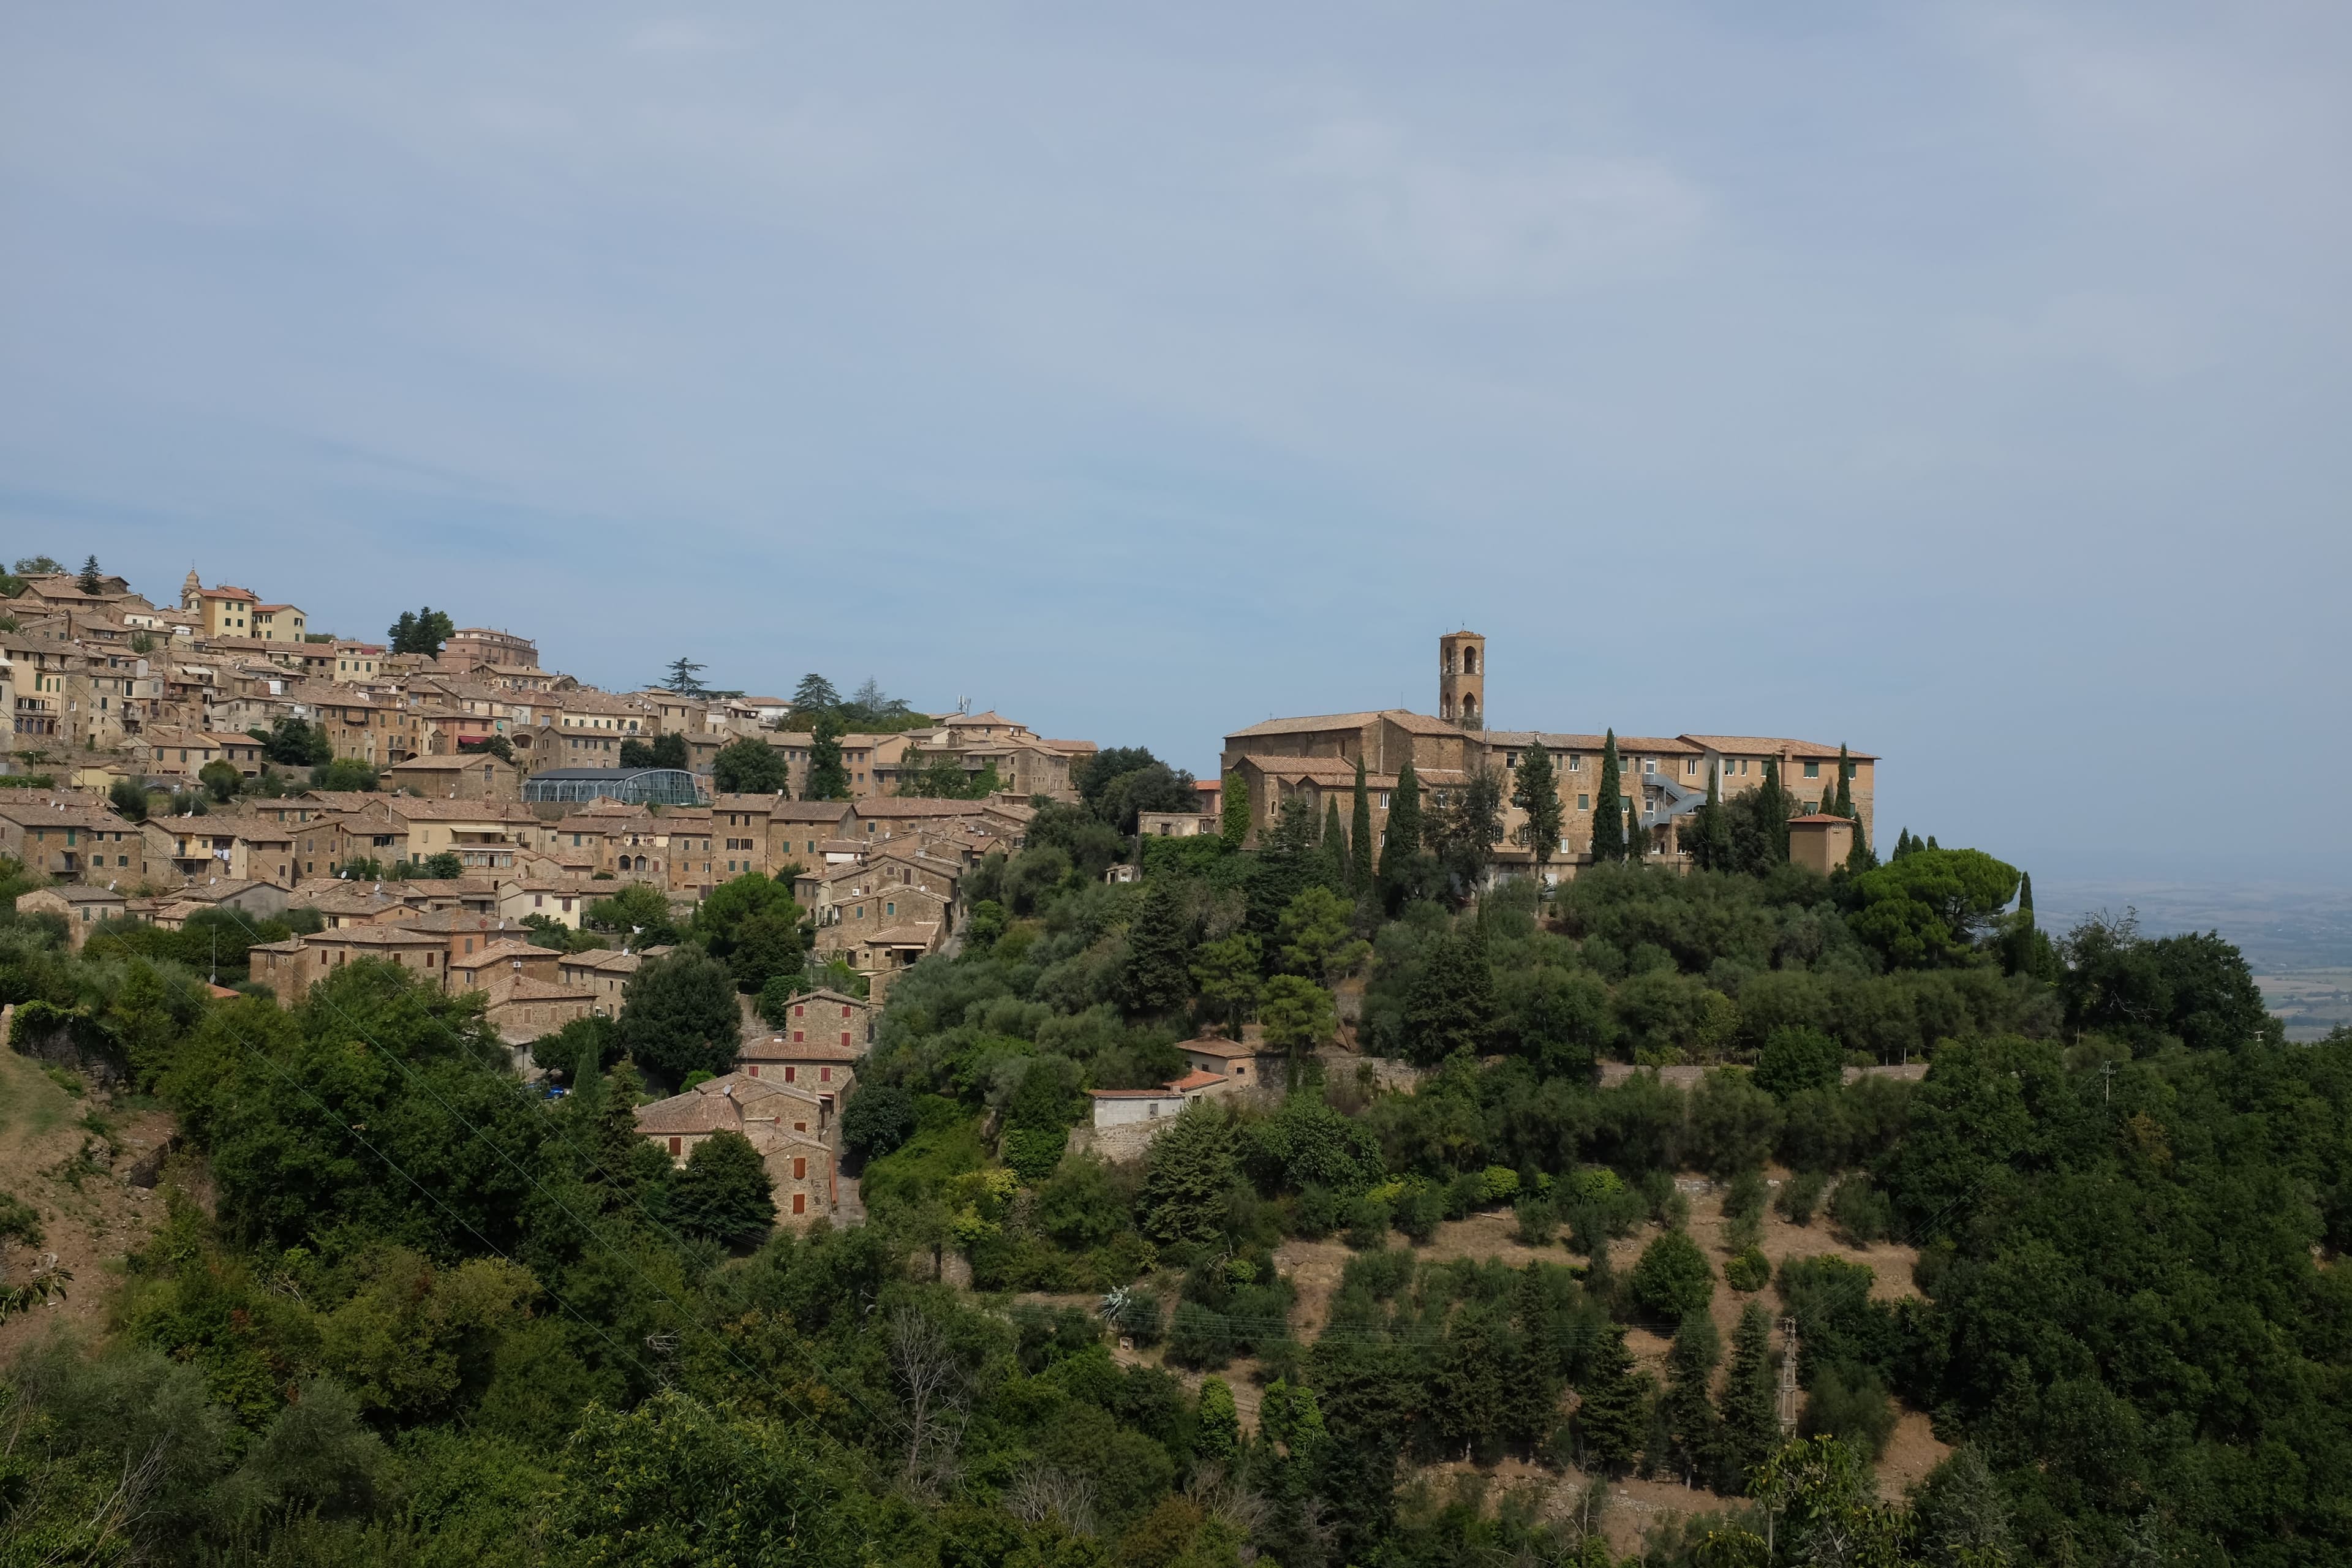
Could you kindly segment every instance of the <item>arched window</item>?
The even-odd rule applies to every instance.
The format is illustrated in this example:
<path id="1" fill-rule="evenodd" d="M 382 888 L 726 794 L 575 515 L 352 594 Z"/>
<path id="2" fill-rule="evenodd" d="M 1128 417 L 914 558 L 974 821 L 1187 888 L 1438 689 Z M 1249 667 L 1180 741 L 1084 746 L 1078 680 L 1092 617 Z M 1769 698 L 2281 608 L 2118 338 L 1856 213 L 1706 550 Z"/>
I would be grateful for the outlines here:
<path id="1" fill-rule="evenodd" d="M 1464 673 L 1473 675 L 1477 674 L 1477 650 L 1475 647 L 1464 648 Z"/>

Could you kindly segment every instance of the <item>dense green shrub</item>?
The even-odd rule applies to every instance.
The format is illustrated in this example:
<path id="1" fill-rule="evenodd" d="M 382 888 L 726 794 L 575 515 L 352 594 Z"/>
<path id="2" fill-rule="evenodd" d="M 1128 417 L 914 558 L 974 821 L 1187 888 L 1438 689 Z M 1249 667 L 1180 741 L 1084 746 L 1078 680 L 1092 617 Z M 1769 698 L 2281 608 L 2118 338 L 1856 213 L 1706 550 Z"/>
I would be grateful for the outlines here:
<path id="1" fill-rule="evenodd" d="M 1677 1323 L 1685 1314 L 1705 1310 L 1714 1292 L 1713 1274 L 1704 1253 L 1684 1232 L 1668 1230 L 1649 1244 L 1628 1278 L 1628 1287 L 1634 1304 L 1648 1319 Z"/>

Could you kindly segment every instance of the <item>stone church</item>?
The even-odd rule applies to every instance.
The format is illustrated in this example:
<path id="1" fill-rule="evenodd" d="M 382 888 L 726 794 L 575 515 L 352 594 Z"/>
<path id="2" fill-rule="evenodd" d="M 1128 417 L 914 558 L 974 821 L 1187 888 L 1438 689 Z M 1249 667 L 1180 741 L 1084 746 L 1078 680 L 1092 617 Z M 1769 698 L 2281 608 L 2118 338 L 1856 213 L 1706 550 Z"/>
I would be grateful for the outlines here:
<path id="1" fill-rule="evenodd" d="M 1319 820 L 1331 798 L 1338 798 L 1343 821 L 1351 814 L 1355 764 L 1363 760 L 1378 834 L 1400 771 L 1409 759 L 1427 801 L 1438 805 L 1483 767 L 1505 777 L 1504 840 L 1495 855 L 1498 868 L 1538 871 L 1549 879 L 1565 879 L 1589 863 L 1603 734 L 1486 730 L 1487 660 L 1485 637 L 1465 629 L 1439 638 L 1438 712 L 1434 716 L 1395 709 L 1265 721 L 1225 735 L 1220 766 L 1248 790 L 1254 831 L 1268 827 L 1286 800 L 1302 796 Z M 1645 858 L 1680 867 L 1689 863 L 1679 841 L 1679 829 L 1705 801 L 1710 776 L 1726 800 L 1760 784 L 1769 759 L 1803 815 L 1811 816 L 1835 797 L 1840 746 L 1782 737 L 1686 733 L 1669 736 L 1617 735 L 1621 771 L 1619 811 L 1637 807 Z M 1525 813 L 1508 804 L 1510 776 L 1522 758 L 1538 745 L 1550 752 L 1563 805 L 1563 840 L 1549 862 L 1538 868 L 1526 842 Z M 1849 750 L 1844 755 L 1860 832 L 1872 839 L 1874 755 Z"/>

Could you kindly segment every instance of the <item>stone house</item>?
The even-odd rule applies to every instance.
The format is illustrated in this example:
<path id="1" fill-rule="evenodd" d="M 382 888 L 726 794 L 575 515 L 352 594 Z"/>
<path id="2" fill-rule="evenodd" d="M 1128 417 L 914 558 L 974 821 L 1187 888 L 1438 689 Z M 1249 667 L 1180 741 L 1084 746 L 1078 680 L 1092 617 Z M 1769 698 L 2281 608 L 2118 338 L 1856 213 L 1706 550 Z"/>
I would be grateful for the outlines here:
<path id="1" fill-rule="evenodd" d="M 140 881 L 150 877 L 151 841 L 142 829 L 106 810 L 36 792 L 10 792 L 37 795 L 36 799 L 0 800 L 0 853 L 21 863 L 27 870 L 59 882 Z"/>
<path id="2" fill-rule="evenodd" d="M 520 800 L 520 776 L 514 765 L 486 751 L 462 753 L 441 753 L 412 757 L 386 770 L 386 781 L 392 787 L 413 790 L 427 797 L 446 800 L 513 802 Z"/>
<path id="3" fill-rule="evenodd" d="M 280 1001 L 290 1006 L 300 1003 L 310 988 L 333 970 L 358 959 L 380 959 L 415 973 L 430 988 L 440 990 L 446 946 L 444 937 L 402 925 L 381 924 L 350 927 L 253 947 L 250 957 L 252 978 L 270 984 Z"/>
<path id="4" fill-rule="evenodd" d="M 486 997 L 485 1016 L 508 1045 L 524 1045 L 546 1034 L 556 1032 L 571 1022 L 590 1016 L 593 997 L 584 989 L 508 969 L 494 972 L 477 991 Z"/>
<path id="5" fill-rule="evenodd" d="M 106 888 L 82 885 L 61 885 L 22 893 L 14 901 L 19 914 L 54 913 L 66 921 L 68 945 L 70 951 L 79 951 L 95 923 L 124 915 L 128 901 L 127 896 Z"/>
<path id="6" fill-rule="evenodd" d="M 772 1044 L 782 1055 L 760 1058 L 788 1062 L 803 1059 L 789 1054 L 792 1049 L 805 1046 L 832 1046 L 854 1053 L 849 1057 L 808 1058 L 809 1061 L 855 1060 L 872 1042 L 877 1008 L 870 1001 L 826 988 L 818 988 L 793 998 L 785 1025 L 772 1037 Z"/>
<path id="7" fill-rule="evenodd" d="M 1286 1059 L 1282 1052 L 1267 1052 L 1256 1043 L 1204 1037 L 1184 1041 L 1178 1046 L 1191 1070 L 1186 1079 L 1179 1080 L 1188 1093 L 1218 1096 L 1281 1092 L 1286 1086 Z"/>
<path id="8" fill-rule="evenodd" d="M 526 873 L 503 877 L 496 883 L 496 908 L 499 917 L 518 924 L 531 915 L 542 915 L 575 931 L 581 929 L 586 908 L 597 900 L 612 897 L 620 885 L 616 880 Z"/>
<path id="9" fill-rule="evenodd" d="M 295 830 L 259 817 L 217 815 L 151 818 L 141 826 L 149 863 L 193 882 L 209 877 L 268 882 L 289 890 L 302 874 L 294 848 Z"/>
<path id="10" fill-rule="evenodd" d="M 769 808 L 767 858 L 770 875 L 790 864 L 816 865 L 821 842 L 851 837 L 852 805 L 846 802 L 779 800 Z"/>
<path id="11" fill-rule="evenodd" d="M 453 994 L 486 989 L 501 975 L 520 975 L 555 986 L 561 952 L 522 941 L 508 938 L 486 942 L 479 950 L 446 955 L 444 966 L 444 989 Z"/>
<path id="12" fill-rule="evenodd" d="M 835 1215 L 837 1201 L 833 1149 L 824 1131 L 831 1119 L 818 1111 L 818 1126 L 811 1127 L 807 1098 L 786 1088 L 732 1073 L 709 1080 L 688 1092 L 636 1109 L 638 1132 L 661 1147 L 677 1166 L 683 1167 L 699 1144 L 719 1132 L 735 1132 L 751 1142 L 768 1173 L 780 1225 L 797 1229 Z"/>
<path id="13" fill-rule="evenodd" d="M 564 954 L 557 963 L 558 982 L 588 994 L 591 1013 L 617 1017 L 627 984 L 645 962 L 642 954 L 623 951 L 598 949 Z"/>

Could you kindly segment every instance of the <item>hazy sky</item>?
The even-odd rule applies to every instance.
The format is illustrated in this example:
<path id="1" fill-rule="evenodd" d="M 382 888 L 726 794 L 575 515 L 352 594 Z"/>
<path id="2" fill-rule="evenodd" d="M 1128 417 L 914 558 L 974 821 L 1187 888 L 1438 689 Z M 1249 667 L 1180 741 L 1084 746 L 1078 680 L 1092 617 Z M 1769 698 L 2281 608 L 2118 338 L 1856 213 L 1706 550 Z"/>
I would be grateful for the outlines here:
<path id="1" fill-rule="evenodd" d="M 1206 770 L 1223 731 L 1275 714 L 1434 702 L 1436 635 L 1466 622 L 1489 637 L 1498 724 L 1793 734 L 1882 752 L 1881 818 L 2028 861 L 2347 874 L 2352 477 L 2352 11 L 2341 5 L 1536 5 L 614 8 L 550 5 L 0 6 L 0 553 L 86 554 L 168 594 L 191 563 L 362 636 L 420 602 L 536 636 L 550 665 L 624 687 L 690 653 L 717 682 L 774 692 L 811 668 L 940 706 L 965 696 L 1055 734 L 1133 742 Z"/>

